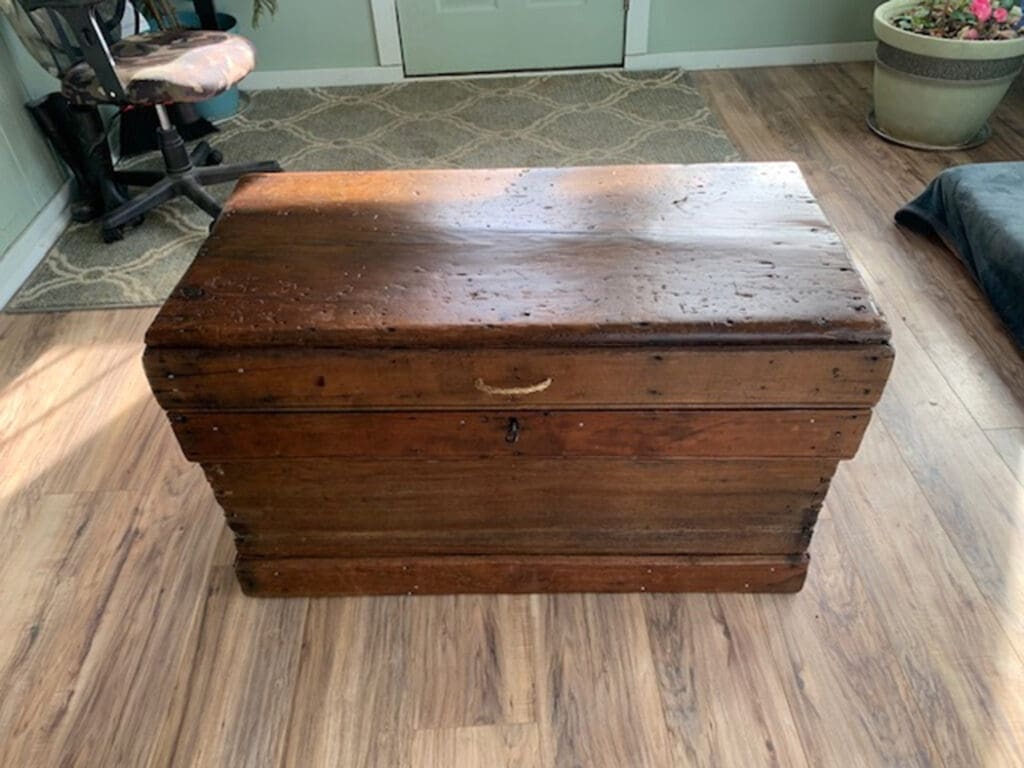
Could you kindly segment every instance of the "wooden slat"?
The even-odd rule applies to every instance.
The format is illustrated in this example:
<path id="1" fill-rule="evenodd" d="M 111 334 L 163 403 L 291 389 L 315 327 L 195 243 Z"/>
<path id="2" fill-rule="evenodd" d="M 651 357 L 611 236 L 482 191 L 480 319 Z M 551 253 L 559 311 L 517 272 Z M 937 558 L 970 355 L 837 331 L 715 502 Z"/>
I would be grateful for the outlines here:
<path id="1" fill-rule="evenodd" d="M 540 755 L 540 739 L 537 724 L 532 723 L 509 725 L 480 725 L 446 729 L 418 730 L 413 737 L 411 748 L 412 759 L 411 765 L 451 766 L 486 766 L 490 768 L 543 768 L 545 764 Z"/>
<path id="2" fill-rule="evenodd" d="M 399 600 L 414 633 L 409 644 L 410 665 L 405 684 L 416 692 L 407 697 L 410 711 L 406 724 L 418 730 L 456 727 L 467 724 L 528 723 L 536 719 L 529 599 L 518 596 L 453 595 L 429 600 Z M 465 679 L 474 679 L 477 684 L 465 685 Z"/>
<path id="3" fill-rule="evenodd" d="M 876 606 L 893 646 L 906 649 L 896 656 L 912 688 L 911 695 L 939 751 L 950 765 L 1015 765 L 1024 751 L 1024 666 L 1008 664 L 1014 644 L 1020 657 L 1019 611 L 1020 577 L 1016 588 L 1009 583 L 999 603 L 986 599 L 976 579 L 980 570 L 969 568 L 937 521 L 934 510 L 885 424 L 880 420 L 871 428 L 871 438 L 857 459 L 838 473 L 830 501 L 832 530 L 825 528 L 848 561 L 858 563 L 865 591 Z M 815 567 L 824 563 L 823 547 L 815 546 Z M 1017 510 L 1024 513 L 1024 489 L 1020 489 Z M 997 707 L 979 707 L 977 702 L 998 700 Z M 899 509 L 899 525 L 891 523 L 891 510 Z M 920 626 L 932 628 L 927 638 L 920 635 Z M 982 508 L 976 511 L 988 515 L 993 510 Z M 878 476 L 887 481 L 879 488 Z"/>
<path id="4" fill-rule="evenodd" d="M 871 415 L 869 410 L 720 411 L 627 411 L 617 412 L 555 411 L 371 413 L 299 413 L 171 412 L 170 420 L 187 458 L 196 461 L 249 459 L 334 457 L 434 459 L 484 457 L 704 457 L 708 458 L 785 457 L 853 457 Z"/>
<path id="5" fill-rule="evenodd" d="M 805 511 L 779 515 L 776 525 L 757 525 L 733 519 L 731 528 L 718 521 L 690 523 L 684 520 L 674 527 L 659 527 L 638 523 L 635 528 L 549 526 L 541 528 L 514 526 L 460 530 L 343 531 L 242 524 L 235 541 L 240 556 L 256 558 L 305 557 L 378 557 L 457 554 L 475 555 L 520 554 L 618 554 L 622 555 L 779 554 L 796 554 L 806 551 L 817 510 L 811 508 Z"/>
<path id="6" fill-rule="evenodd" d="M 661 703 L 659 719 L 664 721 L 672 748 L 671 759 L 662 763 L 667 766 L 699 766 L 705 762 L 705 756 L 715 755 L 712 764 L 723 766 L 777 766 L 781 768 L 811 768 L 804 754 L 800 731 L 792 727 L 790 710 L 784 694 L 792 684 L 785 665 L 776 663 L 766 649 L 766 634 L 780 629 L 764 627 L 760 615 L 776 597 L 748 599 L 719 595 L 694 595 L 681 599 L 675 595 L 648 596 L 639 601 L 643 624 L 649 638 L 653 672 L 658 687 L 657 700 Z M 813 572 L 799 599 L 803 600 L 814 585 L 814 572 L 821 567 L 815 554 Z M 742 723 L 745 736 L 738 739 L 736 725 Z M 727 729 L 717 726 L 729 722 Z"/>
<path id="7" fill-rule="evenodd" d="M 206 469 L 216 496 L 236 529 L 267 527 L 362 531 L 407 530 L 429 531 L 551 527 L 635 530 L 642 525 L 664 528 L 688 524 L 719 528 L 738 524 L 784 526 L 800 516 L 812 514 L 825 495 L 836 459 L 753 460 L 749 461 L 687 460 L 644 461 L 619 459 L 554 460 L 522 458 L 511 462 L 502 459 L 428 462 L 317 459 L 227 462 L 208 465 Z"/>
<path id="8" fill-rule="evenodd" d="M 423 348 L 533 346 L 666 345 L 836 341 L 883 342 L 889 333 L 845 252 L 793 164 L 728 165 L 285 174 L 251 176 L 241 182 L 213 232 L 146 336 L 150 346 L 239 347 Z"/>
<path id="9" fill-rule="evenodd" d="M 895 765 L 957 768 L 960 764 L 947 759 L 934 743 L 934 723 L 921 715 L 916 699 L 930 695 L 928 683 L 915 692 L 913 676 L 900 667 L 900 658 L 920 652 L 918 646 L 905 646 L 888 632 L 886 610 L 876 610 L 864 588 L 858 557 L 848 558 L 839 553 L 834 522 L 827 509 L 812 547 L 813 568 L 802 594 L 794 601 L 764 600 L 759 604 L 762 632 L 758 650 L 781 675 L 786 701 L 773 701 L 779 708 L 787 708 L 793 723 L 789 729 L 799 734 L 810 766 L 890 768 Z M 938 640 L 922 623 L 921 644 Z M 888 579 L 889 589 L 898 590 L 903 584 L 897 579 Z"/>
<path id="10" fill-rule="evenodd" d="M 328 350 L 233 351 L 225 352 L 176 349 L 148 349 L 144 360 L 151 387 L 164 409 L 244 410 L 431 409 L 587 408 L 770 407 L 861 407 L 873 405 L 879 397 L 892 364 L 893 350 L 885 344 L 790 348 L 727 349 L 721 348 L 600 350 L 568 354 L 559 350 L 345 352 Z M 538 391 L 523 395 L 490 394 L 485 388 L 540 387 Z"/>
<path id="11" fill-rule="evenodd" d="M 202 592 L 201 607 L 186 661 L 179 665 L 179 685 L 166 689 L 165 707 L 174 705 L 175 719 L 161 723 L 163 755 L 150 765 L 186 765 L 251 766 L 283 764 L 294 700 L 281 692 L 294 690 L 298 684 L 300 663 L 308 648 L 303 644 L 304 627 L 309 601 L 298 599 L 257 604 L 242 595 L 223 549 L 215 565 L 207 573 L 208 582 Z"/>
<path id="12" fill-rule="evenodd" d="M 291 530 L 317 535 L 328 532 L 352 535 L 352 546 L 405 548 L 419 536 L 423 546 L 443 546 L 443 535 L 453 536 L 452 546 L 473 546 L 491 536 L 490 547 L 514 546 L 503 538 L 514 535 L 543 547 L 555 546 L 555 542 L 597 542 L 605 536 L 607 546 L 622 546 L 631 542 L 659 542 L 662 535 L 676 537 L 720 535 L 731 527 L 776 538 L 785 532 L 785 541 L 806 541 L 826 491 L 822 489 L 786 492 L 697 494 L 681 491 L 674 500 L 669 492 L 659 495 L 569 496 L 553 501 L 491 503 L 488 496 L 432 497 L 417 496 L 404 500 L 394 495 L 377 494 L 362 501 L 356 493 L 344 499 L 331 498 L 318 504 L 307 498 L 298 502 L 279 492 L 260 502 L 237 502 L 219 492 L 229 527 L 240 537 Z"/>
<path id="13" fill-rule="evenodd" d="M 1024 428 L 1008 428 L 1010 429 L 986 430 L 986 436 L 1007 466 L 1015 475 L 1020 483 L 1024 486 Z"/>
<path id="14" fill-rule="evenodd" d="M 648 630 L 644 619 L 643 604 L 651 599 L 650 595 L 567 595 L 533 596 L 529 599 L 534 622 L 532 645 L 536 659 L 537 716 L 543 740 L 545 764 L 551 768 L 569 766 L 592 768 L 657 768 L 687 765 L 690 761 L 673 761 Z M 600 630 L 609 625 L 618 628 L 613 634 Z M 693 598 L 672 596 L 676 600 L 689 603 Z M 676 662 L 685 667 L 685 658 Z"/>
<path id="15" fill-rule="evenodd" d="M 239 558 L 235 568 L 244 591 L 253 596 L 490 593 L 641 592 L 796 592 L 802 587 L 807 568 L 807 556 L 644 557 L 574 556 L 467 557 L 459 556 L 384 558 L 327 558 L 253 559 Z"/>

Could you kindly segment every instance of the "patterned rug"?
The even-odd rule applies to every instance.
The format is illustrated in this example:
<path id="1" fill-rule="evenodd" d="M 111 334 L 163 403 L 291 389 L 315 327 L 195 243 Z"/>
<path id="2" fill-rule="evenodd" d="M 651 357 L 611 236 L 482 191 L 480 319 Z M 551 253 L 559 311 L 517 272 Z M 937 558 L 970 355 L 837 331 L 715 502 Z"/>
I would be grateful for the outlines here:
<path id="1" fill-rule="evenodd" d="M 254 92 L 245 111 L 220 125 L 221 132 L 209 138 L 229 162 L 277 158 L 286 170 L 549 166 L 620 164 L 723 162 L 740 158 L 686 73 L 674 70 L 642 73 L 613 72 L 527 77 L 421 81 L 369 87 L 321 88 Z M 71 225 L 5 309 L 14 313 L 160 305 L 189 264 L 207 232 L 208 218 L 187 201 L 175 201 L 148 214 L 142 226 L 127 232 L 124 241 L 103 245 L 97 224 Z M 231 185 L 222 185 L 213 191 L 225 198 Z M 153 160 L 132 161 L 131 168 Z"/>

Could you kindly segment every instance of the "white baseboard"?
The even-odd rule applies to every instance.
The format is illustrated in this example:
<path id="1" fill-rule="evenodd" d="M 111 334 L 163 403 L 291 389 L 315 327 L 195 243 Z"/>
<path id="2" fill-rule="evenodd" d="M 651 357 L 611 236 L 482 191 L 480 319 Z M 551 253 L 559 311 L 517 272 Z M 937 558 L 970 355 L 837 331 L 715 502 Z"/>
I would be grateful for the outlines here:
<path id="1" fill-rule="evenodd" d="M 862 42 L 723 50 L 659 53 L 626 56 L 624 65 L 627 70 L 663 69 L 678 68 L 690 70 L 800 65 L 819 63 L 834 63 L 869 60 L 874 57 L 877 43 L 873 41 Z"/>
<path id="2" fill-rule="evenodd" d="M 72 197 L 72 182 L 69 178 L 1 257 L 0 260 L 0 309 L 6 305 L 55 243 L 70 221 L 70 204 Z"/>
<path id="3" fill-rule="evenodd" d="M 624 67 L 628 70 L 664 69 L 678 68 L 694 70 L 703 69 L 793 65 L 871 60 L 874 56 L 876 43 L 872 41 L 863 42 L 745 49 L 625 55 Z M 382 84 L 400 82 L 407 79 L 400 64 L 390 66 L 259 71 L 250 74 L 243 82 L 242 87 L 249 90 Z M 417 80 L 480 77 L 535 76 L 546 71 L 531 71 L 424 77 L 412 78 Z M 595 71 L 591 70 L 554 70 L 550 74 L 567 74 L 577 71 Z"/>
<path id="4" fill-rule="evenodd" d="M 402 66 L 379 66 L 373 67 L 331 68 L 319 69 L 260 71 L 253 72 L 241 83 L 244 90 L 268 90 L 286 88 L 319 87 L 381 84 L 401 81 L 404 77 Z"/>

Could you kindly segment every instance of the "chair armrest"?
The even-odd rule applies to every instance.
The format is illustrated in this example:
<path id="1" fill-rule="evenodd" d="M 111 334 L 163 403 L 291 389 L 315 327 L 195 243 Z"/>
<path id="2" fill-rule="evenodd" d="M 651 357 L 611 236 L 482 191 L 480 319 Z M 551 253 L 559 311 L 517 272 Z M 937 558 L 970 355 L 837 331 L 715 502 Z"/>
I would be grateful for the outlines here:
<path id="1" fill-rule="evenodd" d="M 93 69 L 100 84 L 111 101 L 118 102 L 126 99 L 124 87 L 115 70 L 113 57 L 102 27 L 95 14 L 95 9 L 103 0 L 18 0 L 27 12 L 38 10 L 54 11 L 62 17 L 74 35 L 85 60 Z"/>

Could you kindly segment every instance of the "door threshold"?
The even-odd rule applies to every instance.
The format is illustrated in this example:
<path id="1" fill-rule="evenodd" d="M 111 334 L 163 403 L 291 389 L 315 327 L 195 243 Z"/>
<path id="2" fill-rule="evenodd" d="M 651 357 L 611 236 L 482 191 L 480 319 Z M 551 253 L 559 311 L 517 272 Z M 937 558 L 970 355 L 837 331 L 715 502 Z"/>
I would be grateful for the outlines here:
<path id="1" fill-rule="evenodd" d="M 624 71 L 624 64 L 603 65 L 588 67 L 546 69 L 512 70 L 478 73 L 463 73 L 429 74 L 416 75 L 404 74 L 404 81 L 410 81 L 472 79 L 489 79 L 511 77 L 529 77 L 578 74 L 587 74 Z"/>

